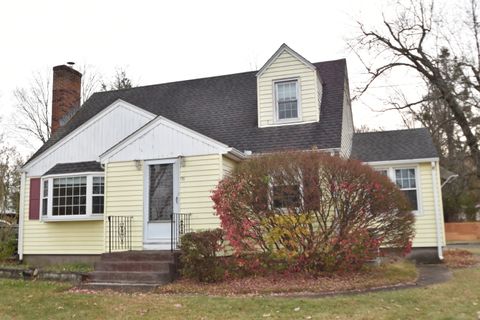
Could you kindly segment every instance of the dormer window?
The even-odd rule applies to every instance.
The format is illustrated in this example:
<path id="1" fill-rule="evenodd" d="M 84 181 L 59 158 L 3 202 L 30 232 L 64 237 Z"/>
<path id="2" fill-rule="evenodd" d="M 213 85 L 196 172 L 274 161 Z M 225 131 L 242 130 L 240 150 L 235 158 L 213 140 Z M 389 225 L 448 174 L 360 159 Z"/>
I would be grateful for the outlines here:
<path id="1" fill-rule="evenodd" d="M 291 80 L 281 81 L 275 82 L 275 93 L 276 107 L 277 119 L 279 122 L 295 120 L 299 120 L 299 95 L 298 80 Z"/>

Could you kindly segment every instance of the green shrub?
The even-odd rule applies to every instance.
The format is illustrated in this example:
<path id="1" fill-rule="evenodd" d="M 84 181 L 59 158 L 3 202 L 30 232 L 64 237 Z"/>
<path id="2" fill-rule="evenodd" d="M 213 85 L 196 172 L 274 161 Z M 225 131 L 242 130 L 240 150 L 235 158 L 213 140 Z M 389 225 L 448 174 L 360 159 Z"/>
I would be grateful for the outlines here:
<path id="1" fill-rule="evenodd" d="M 17 248 L 16 229 L 15 227 L 8 225 L 3 225 L 3 223 L 0 227 L 0 261 L 6 260 L 12 257 L 15 253 Z"/>
<path id="2" fill-rule="evenodd" d="M 218 253 L 220 253 L 223 248 L 223 231 L 219 229 L 187 233 L 181 237 L 181 246 L 180 244 L 181 254 L 180 259 L 182 267 L 181 268 L 181 273 L 184 277 L 197 280 L 203 282 L 217 282 L 223 280 L 225 276 L 225 267 L 223 258 L 218 257 Z"/>

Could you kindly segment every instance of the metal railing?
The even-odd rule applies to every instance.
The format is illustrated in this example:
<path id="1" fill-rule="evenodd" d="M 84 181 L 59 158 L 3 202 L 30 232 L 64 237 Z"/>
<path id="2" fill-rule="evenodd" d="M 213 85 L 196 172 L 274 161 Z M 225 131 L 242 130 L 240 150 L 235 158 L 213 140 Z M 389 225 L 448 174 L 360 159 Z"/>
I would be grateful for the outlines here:
<path id="1" fill-rule="evenodd" d="M 108 226 L 109 248 L 109 252 L 116 251 L 128 251 L 132 250 L 132 224 L 133 216 L 108 216 Z"/>
<path id="2" fill-rule="evenodd" d="M 179 249 L 180 241 L 181 236 L 191 231 L 190 220 L 191 213 L 173 213 L 171 216 L 171 251 L 177 250 Z"/>

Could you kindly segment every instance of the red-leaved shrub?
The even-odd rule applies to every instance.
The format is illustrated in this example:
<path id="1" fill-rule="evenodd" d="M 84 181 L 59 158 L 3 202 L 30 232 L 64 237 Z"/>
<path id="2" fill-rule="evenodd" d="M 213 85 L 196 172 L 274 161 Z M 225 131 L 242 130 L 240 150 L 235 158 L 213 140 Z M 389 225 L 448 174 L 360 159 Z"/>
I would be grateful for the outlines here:
<path id="1" fill-rule="evenodd" d="M 287 265 L 289 269 L 314 272 L 357 269 L 376 255 L 380 246 L 404 250 L 408 248 L 414 235 L 414 217 L 402 192 L 386 177 L 376 172 L 370 167 L 354 160 L 348 160 L 318 152 L 283 152 L 254 157 L 242 163 L 227 177 L 220 182 L 212 196 L 225 236 L 237 257 L 252 257 L 268 257 Z M 269 265 L 260 261 L 255 266 Z"/>

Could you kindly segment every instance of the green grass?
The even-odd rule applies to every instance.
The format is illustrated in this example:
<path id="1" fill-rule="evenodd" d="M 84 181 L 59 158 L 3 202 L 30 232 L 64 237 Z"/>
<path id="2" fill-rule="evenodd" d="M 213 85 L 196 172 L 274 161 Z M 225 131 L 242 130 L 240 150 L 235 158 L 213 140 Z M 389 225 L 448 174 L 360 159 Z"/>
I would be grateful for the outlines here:
<path id="1" fill-rule="evenodd" d="M 79 263 L 72 263 L 56 264 L 47 266 L 40 268 L 40 269 L 44 271 L 59 272 L 78 272 L 85 273 L 93 271 L 93 265 L 91 264 L 83 263 L 77 262 Z"/>
<path id="2" fill-rule="evenodd" d="M 0 280 L 0 319 L 7 319 L 138 319 L 310 319 L 374 319 L 476 319 L 480 308 L 480 268 L 455 270 L 453 279 L 446 283 L 424 288 L 346 296 L 323 298 L 225 297 L 187 296 L 165 296 L 153 294 L 113 294 L 108 292 L 96 294 L 74 293 L 66 291 L 69 285 L 44 282 L 30 282 L 14 280 Z"/>
<path id="3" fill-rule="evenodd" d="M 78 272 L 85 273 L 93 271 L 93 264 L 82 263 L 73 263 L 55 264 L 42 267 L 38 268 L 43 271 L 56 272 Z M 0 268 L 16 269 L 21 270 L 31 269 L 36 267 L 26 264 L 13 263 L 9 263 L 3 262 L 5 263 L 0 263 Z"/>

